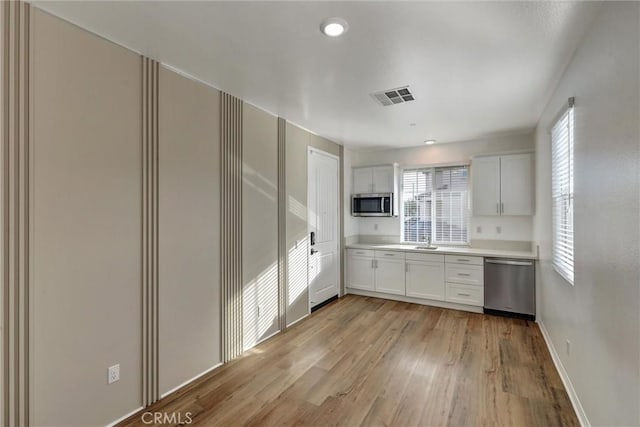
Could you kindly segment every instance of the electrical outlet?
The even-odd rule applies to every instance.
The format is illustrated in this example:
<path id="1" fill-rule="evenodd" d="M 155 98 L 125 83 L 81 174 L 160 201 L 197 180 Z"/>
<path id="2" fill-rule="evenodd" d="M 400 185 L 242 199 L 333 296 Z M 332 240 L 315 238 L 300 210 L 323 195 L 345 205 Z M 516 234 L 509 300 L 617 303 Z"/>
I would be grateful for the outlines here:
<path id="1" fill-rule="evenodd" d="M 481 226 L 477 226 L 476 231 L 479 234 L 483 233 L 482 232 L 482 228 Z"/>
<path id="2" fill-rule="evenodd" d="M 112 384 L 120 379 L 120 366 L 121 365 L 117 364 L 108 368 L 108 384 Z"/>
<path id="3" fill-rule="evenodd" d="M 567 356 L 570 356 L 571 352 L 571 342 L 570 340 L 566 340 L 566 352 Z"/>
<path id="4" fill-rule="evenodd" d="M 501 234 L 502 230 L 501 226 L 496 226 L 496 230 L 497 234 Z"/>
<path id="5" fill-rule="evenodd" d="M 376 222 L 374 225 L 374 231 L 377 231 L 378 229 L 378 225 Z"/>

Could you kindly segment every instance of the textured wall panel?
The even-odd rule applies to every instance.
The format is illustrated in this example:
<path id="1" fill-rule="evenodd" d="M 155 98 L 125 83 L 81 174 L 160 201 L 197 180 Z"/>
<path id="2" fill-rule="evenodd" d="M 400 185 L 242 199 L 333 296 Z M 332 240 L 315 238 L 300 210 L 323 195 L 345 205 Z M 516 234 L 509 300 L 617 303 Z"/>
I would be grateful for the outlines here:
<path id="1" fill-rule="evenodd" d="M 221 273 L 223 332 L 222 337 L 222 349 L 224 362 L 234 359 L 241 354 L 243 349 L 242 336 L 243 331 L 242 322 L 242 174 L 242 128 L 243 104 L 241 100 L 225 93 L 221 93 L 221 236 L 222 240 L 221 251 Z"/>
<path id="2" fill-rule="evenodd" d="M 143 57 L 142 78 L 142 108 L 143 114 L 142 137 L 142 255 L 143 334 L 142 353 L 143 366 L 142 375 L 142 397 L 144 405 L 149 405 L 159 399 L 158 333 L 158 300 L 158 162 L 158 81 L 159 65 L 156 61 Z"/>
<path id="3" fill-rule="evenodd" d="M 242 154 L 242 271 L 243 293 L 243 349 L 247 350 L 279 331 L 278 250 L 278 118 L 252 105 L 245 105 L 243 109 Z"/>
<path id="4" fill-rule="evenodd" d="M 159 75 L 159 214 L 159 349 L 160 375 L 159 380 L 161 396 L 221 362 L 220 285 L 220 140 L 220 91 L 181 75 L 161 65 Z M 184 351 L 192 348 L 198 351 Z"/>
<path id="5" fill-rule="evenodd" d="M 30 106 L 30 39 L 30 6 L 22 2 L 6 1 L 0 4 L 0 14 L 2 33 L 1 60 L 2 72 L 2 86 L 0 98 L 2 102 L 1 132 L 2 136 L 2 283 L 3 318 L 2 365 L 2 414 L 4 426 L 28 426 L 29 370 L 29 206 Z"/>
<path id="6" fill-rule="evenodd" d="M 35 426 L 72 426 L 104 425 L 141 406 L 142 334 L 141 250 L 142 246 L 142 61 L 139 55 L 31 7 L 31 76 L 32 110 L 31 165 L 30 320 L 30 423 Z M 121 379 L 115 384 L 107 384 L 107 368 L 120 364 Z"/>
<path id="7" fill-rule="evenodd" d="M 287 205 L 286 190 L 286 120 L 282 118 L 278 118 L 278 282 L 279 314 L 280 312 L 279 322 L 280 330 L 284 331 L 287 326 L 286 318 L 287 296 L 287 255 L 286 232 Z"/>

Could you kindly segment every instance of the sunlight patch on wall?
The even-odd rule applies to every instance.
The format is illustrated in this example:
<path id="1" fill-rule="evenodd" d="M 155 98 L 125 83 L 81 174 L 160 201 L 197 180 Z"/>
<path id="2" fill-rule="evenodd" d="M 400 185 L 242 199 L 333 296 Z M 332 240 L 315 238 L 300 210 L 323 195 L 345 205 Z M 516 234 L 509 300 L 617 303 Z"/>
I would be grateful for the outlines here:
<path id="1" fill-rule="evenodd" d="M 294 215 L 303 221 L 307 223 L 307 210 L 306 206 L 291 196 L 289 196 L 289 211 Z"/>
<path id="2" fill-rule="evenodd" d="M 243 290 L 243 346 L 245 350 L 252 347 L 261 340 L 272 333 L 273 326 L 278 324 L 279 313 L 278 312 L 278 285 L 277 280 L 278 266 L 275 262 L 247 284 Z"/>
<path id="3" fill-rule="evenodd" d="M 306 235 L 305 238 L 298 241 L 295 246 L 289 249 L 288 254 L 289 277 L 288 284 L 288 303 L 290 307 L 305 291 L 308 285 L 308 268 L 307 257 L 309 246 L 308 238 Z"/>
<path id="4" fill-rule="evenodd" d="M 243 183 L 251 187 L 257 192 L 272 201 L 277 200 L 277 186 L 245 163 L 243 163 L 243 175 L 242 179 Z"/>

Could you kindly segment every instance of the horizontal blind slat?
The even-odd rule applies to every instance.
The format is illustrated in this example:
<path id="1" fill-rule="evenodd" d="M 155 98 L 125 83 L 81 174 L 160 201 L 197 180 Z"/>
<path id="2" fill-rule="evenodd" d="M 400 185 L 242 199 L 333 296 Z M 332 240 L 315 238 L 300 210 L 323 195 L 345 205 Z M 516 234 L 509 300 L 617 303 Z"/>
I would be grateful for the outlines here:
<path id="1" fill-rule="evenodd" d="M 552 163 L 552 228 L 553 238 L 552 247 L 554 268 L 566 279 L 573 283 L 573 261 L 574 257 L 573 222 L 573 175 L 574 169 L 573 148 L 573 108 L 569 108 L 560 118 L 554 126 L 551 133 L 552 145 L 551 159 Z"/>
<path id="2" fill-rule="evenodd" d="M 468 203 L 468 166 L 457 166 L 455 167 L 407 169 L 403 172 L 403 241 L 414 242 L 421 242 L 430 237 L 433 243 L 468 243 L 468 233 L 469 212 Z"/>

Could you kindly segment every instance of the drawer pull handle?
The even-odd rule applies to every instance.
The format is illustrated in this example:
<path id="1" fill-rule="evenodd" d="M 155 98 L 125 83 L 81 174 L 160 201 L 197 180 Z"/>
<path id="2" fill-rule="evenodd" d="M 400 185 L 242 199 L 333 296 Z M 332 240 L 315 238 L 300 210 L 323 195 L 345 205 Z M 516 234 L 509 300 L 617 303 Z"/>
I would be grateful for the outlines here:
<path id="1" fill-rule="evenodd" d="M 458 276 L 465 276 L 467 277 L 471 275 L 467 273 L 466 273 L 458 273 Z"/>
<path id="2" fill-rule="evenodd" d="M 470 294 L 466 293 L 460 293 L 459 291 L 458 295 L 461 296 L 471 297 L 470 296 Z"/>
<path id="3" fill-rule="evenodd" d="M 354 252 L 357 254 L 361 254 L 362 255 L 366 253 L 362 252 Z"/>
<path id="4" fill-rule="evenodd" d="M 385 253 L 384 256 L 395 256 L 395 254 L 393 254 Z"/>
<path id="5" fill-rule="evenodd" d="M 467 259 L 457 259 L 458 262 L 468 262 L 471 260 Z"/>
<path id="6" fill-rule="evenodd" d="M 532 266 L 533 264 L 532 262 L 524 261 L 499 260 L 497 259 L 488 259 L 484 262 L 492 264 L 510 265 L 519 266 Z"/>

